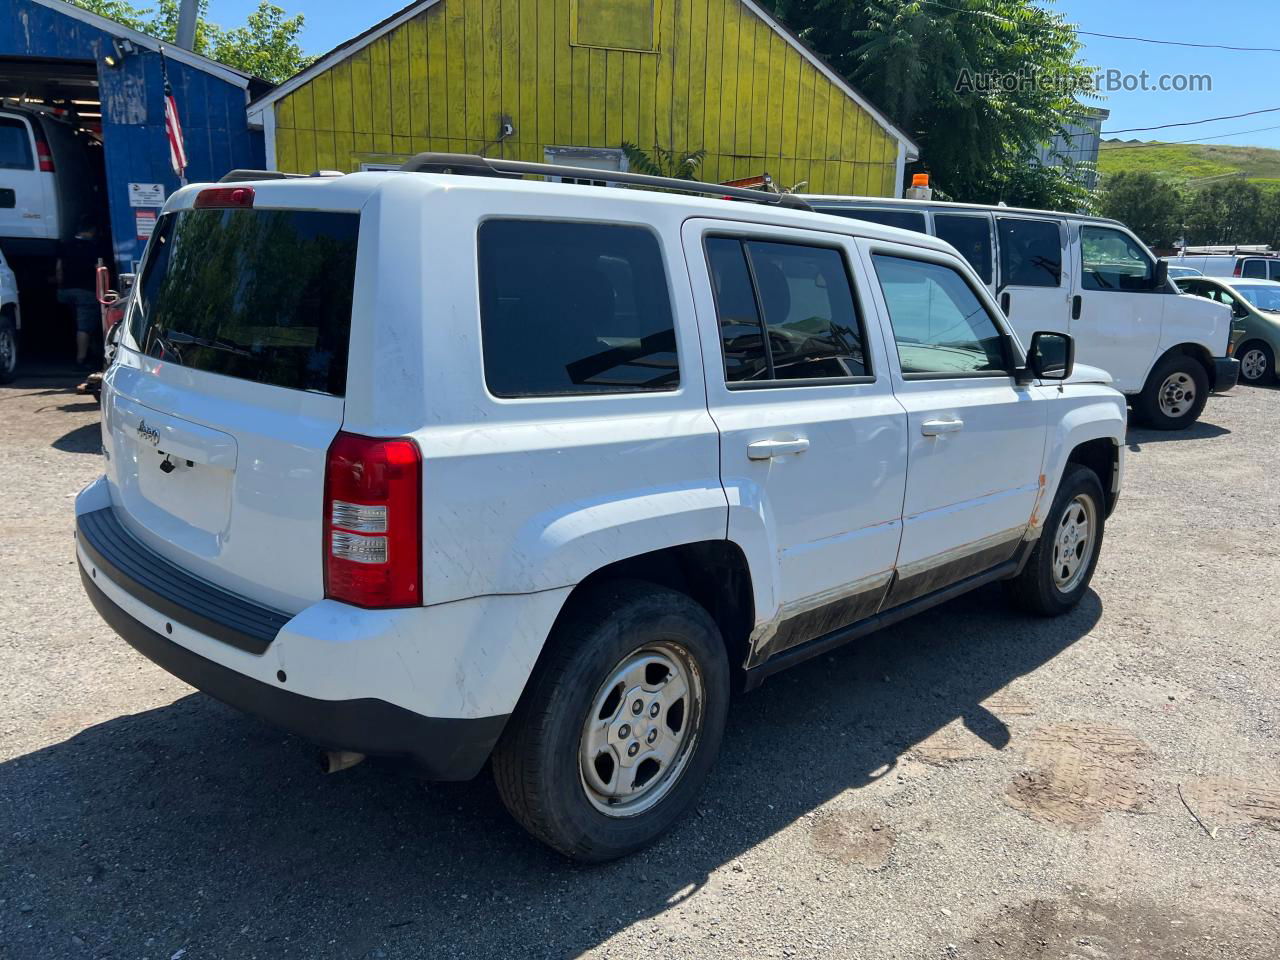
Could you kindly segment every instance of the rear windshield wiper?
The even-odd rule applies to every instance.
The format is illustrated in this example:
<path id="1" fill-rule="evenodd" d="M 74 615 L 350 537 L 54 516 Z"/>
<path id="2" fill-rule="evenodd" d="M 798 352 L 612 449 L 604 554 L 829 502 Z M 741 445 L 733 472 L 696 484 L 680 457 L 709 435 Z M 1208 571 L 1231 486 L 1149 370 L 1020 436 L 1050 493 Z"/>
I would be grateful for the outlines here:
<path id="1" fill-rule="evenodd" d="M 163 339 L 173 344 L 191 345 L 230 353 L 243 356 L 252 356 L 252 352 L 244 345 L 228 339 L 219 337 L 210 338 L 198 336 L 175 330 L 169 330 L 162 335 Z"/>

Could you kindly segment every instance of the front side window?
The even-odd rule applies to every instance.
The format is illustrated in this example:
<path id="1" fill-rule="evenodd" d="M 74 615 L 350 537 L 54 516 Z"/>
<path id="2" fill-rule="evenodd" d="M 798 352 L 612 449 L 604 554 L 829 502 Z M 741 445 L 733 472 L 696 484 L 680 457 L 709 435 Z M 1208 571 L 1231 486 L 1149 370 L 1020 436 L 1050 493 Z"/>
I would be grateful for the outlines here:
<path id="1" fill-rule="evenodd" d="M 1057 222 L 1003 217 L 997 219 L 1000 250 L 1001 283 L 1008 286 L 1035 287 L 1057 287 L 1061 285 L 1062 262 L 1061 234 Z"/>
<path id="2" fill-rule="evenodd" d="M 478 269 L 482 347 L 486 384 L 495 397 L 525 397 L 674 390 L 680 384 L 673 314 L 662 252 L 654 234 L 644 227 L 580 222 L 492 219 L 481 224 L 478 233 Z"/>
<path id="3" fill-rule="evenodd" d="M 992 282 L 993 256 L 990 222 L 986 217 L 935 213 L 934 219 L 936 235 L 956 248 L 966 259 L 985 283 Z"/>
<path id="4" fill-rule="evenodd" d="M 705 243 L 721 332 L 726 381 L 730 386 L 752 382 L 829 380 L 869 376 L 870 368 L 843 253 L 833 248 L 726 237 L 709 237 Z"/>
<path id="5" fill-rule="evenodd" d="M 894 256 L 876 254 L 873 259 L 888 309 L 903 374 L 908 377 L 937 377 L 1005 373 L 1008 369 L 1004 336 L 973 290 L 957 270 L 944 265 Z"/>
<path id="6" fill-rule="evenodd" d="M 1114 292 L 1144 292 L 1153 290 L 1154 264 L 1145 252 L 1127 235 L 1114 229 L 1085 225 L 1081 231 L 1082 287 L 1087 290 Z"/>
<path id="7" fill-rule="evenodd" d="M 837 205 L 825 207 L 818 204 L 814 207 L 817 212 L 923 233 L 927 233 L 926 219 L 922 212 L 907 210 L 874 209 Z"/>
<path id="8" fill-rule="evenodd" d="M 31 170 L 34 166 L 29 133 L 26 125 L 22 120 L 12 117 L 0 117 L 0 169 Z"/>

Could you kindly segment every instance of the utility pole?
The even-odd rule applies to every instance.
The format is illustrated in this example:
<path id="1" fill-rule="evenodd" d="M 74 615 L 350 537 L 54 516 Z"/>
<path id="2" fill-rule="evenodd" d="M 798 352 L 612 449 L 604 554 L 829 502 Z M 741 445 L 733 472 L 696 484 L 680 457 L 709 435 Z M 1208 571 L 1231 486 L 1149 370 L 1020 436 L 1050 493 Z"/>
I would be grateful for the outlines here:
<path id="1" fill-rule="evenodd" d="M 195 36 L 198 8 L 198 0 L 181 0 L 176 37 L 177 46 L 190 50 L 194 49 Z"/>

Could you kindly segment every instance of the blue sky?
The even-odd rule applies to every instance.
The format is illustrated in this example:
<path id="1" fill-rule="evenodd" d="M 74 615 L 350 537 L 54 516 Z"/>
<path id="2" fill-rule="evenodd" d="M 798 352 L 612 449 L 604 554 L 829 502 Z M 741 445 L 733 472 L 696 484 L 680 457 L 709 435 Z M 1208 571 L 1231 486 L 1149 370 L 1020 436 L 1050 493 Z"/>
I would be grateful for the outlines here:
<path id="1" fill-rule="evenodd" d="M 1201 50 L 1083 36 L 1086 60 L 1096 66 L 1135 75 L 1147 70 L 1154 84 L 1162 75 L 1209 74 L 1213 89 L 1199 92 L 1119 91 L 1096 103 L 1112 111 L 1104 131 L 1200 119 L 1280 106 L 1280 54 Z M 1218 0 L 1217 4 L 1196 0 L 1059 0 L 1051 5 L 1082 30 L 1164 39 L 1246 46 L 1280 46 L 1280 11 L 1273 0 Z M 302 46 L 310 53 L 322 53 L 401 8 L 408 0 L 273 0 L 291 13 L 302 12 L 307 16 Z M 1236 133 L 1210 142 L 1280 147 L 1280 114 L 1276 113 L 1161 131 L 1118 134 L 1125 138 L 1179 140 Z M 227 26 L 240 23 L 257 4 L 256 0 L 210 0 L 210 19 Z M 1278 129 L 1245 133 L 1266 127 Z"/>

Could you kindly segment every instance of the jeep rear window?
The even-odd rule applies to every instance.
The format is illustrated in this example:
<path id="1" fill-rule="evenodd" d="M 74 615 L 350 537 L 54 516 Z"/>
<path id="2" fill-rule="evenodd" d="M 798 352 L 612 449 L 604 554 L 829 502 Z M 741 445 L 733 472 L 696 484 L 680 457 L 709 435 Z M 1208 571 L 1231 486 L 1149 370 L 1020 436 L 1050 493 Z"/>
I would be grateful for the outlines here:
<path id="1" fill-rule="evenodd" d="M 164 215 L 156 226 L 136 294 L 130 332 L 142 351 L 149 356 L 199 370 L 294 389 L 344 395 L 353 293 L 359 214 L 351 213 L 258 209 L 194 209 Z"/>
<path id="2" fill-rule="evenodd" d="M 493 219 L 482 223 L 478 232 L 478 272 L 482 344 L 486 384 L 493 395 L 507 398 L 676 389 L 679 381 L 673 314 L 661 250 L 654 234 L 644 227 L 564 221 Z"/>

